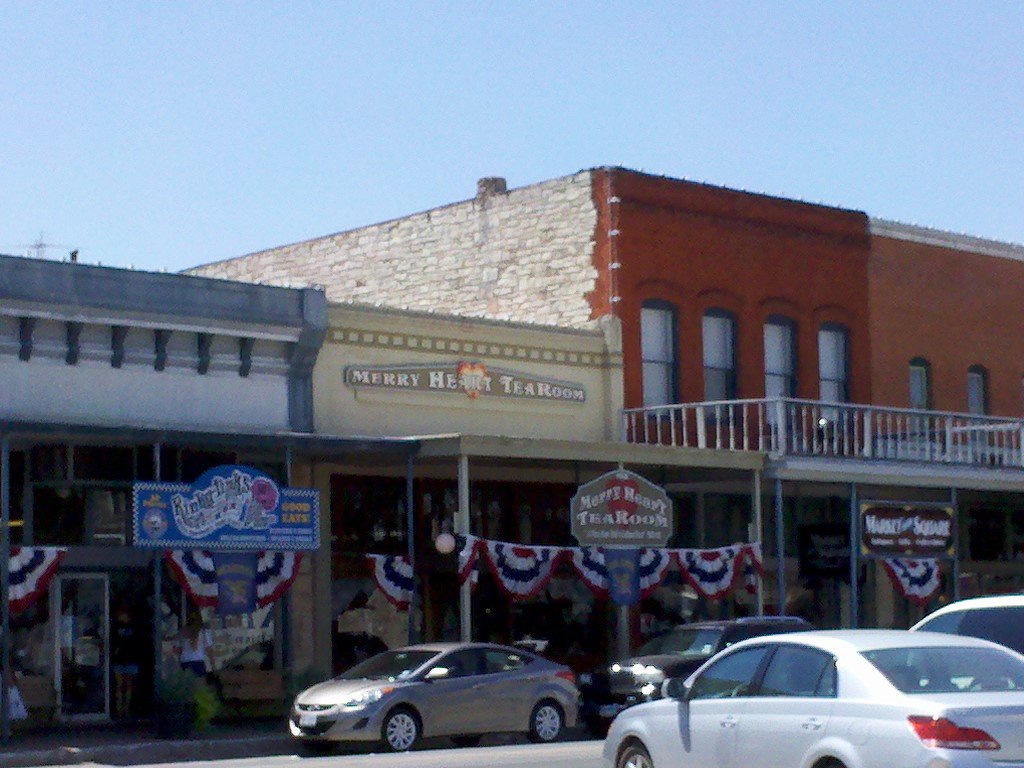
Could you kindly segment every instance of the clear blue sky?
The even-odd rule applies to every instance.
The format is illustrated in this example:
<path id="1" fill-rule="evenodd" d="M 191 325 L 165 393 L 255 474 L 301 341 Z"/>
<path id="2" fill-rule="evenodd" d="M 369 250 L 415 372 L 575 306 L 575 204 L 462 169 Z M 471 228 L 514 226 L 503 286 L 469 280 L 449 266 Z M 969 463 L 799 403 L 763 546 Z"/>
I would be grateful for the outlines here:
<path id="1" fill-rule="evenodd" d="M 76 247 L 83 262 L 158 270 L 175 270 L 403 216 L 474 196 L 477 178 L 503 175 L 514 188 L 605 164 L 864 211 L 873 216 L 1024 244 L 1024 2 L 1014 0 L 935 1 L 572 2 L 392 2 L 388 0 L 321 2 L 0 0 L 0 253 L 23 255 L 42 238 L 47 258 L 61 258 Z"/>

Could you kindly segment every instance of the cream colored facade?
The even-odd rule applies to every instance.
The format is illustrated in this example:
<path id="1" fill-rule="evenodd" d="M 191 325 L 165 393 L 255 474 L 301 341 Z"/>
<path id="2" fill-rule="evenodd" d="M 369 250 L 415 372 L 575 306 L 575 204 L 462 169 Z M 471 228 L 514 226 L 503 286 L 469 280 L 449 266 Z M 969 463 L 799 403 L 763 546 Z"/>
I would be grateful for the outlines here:
<path id="1" fill-rule="evenodd" d="M 329 330 L 314 372 L 316 431 L 323 434 L 402 437 L 413 435 L 472 434 L 592 442 L 610 441 L 618 439 L 618 417 L 622 404 L 622 362 L 618 323 L 612 317 L 583 331 L 480 320 L 472 321 L 423 313 L 334 305 L 329 309 Z M 511 391 L 514 381 L 501 382 L 502 375 L 552 382 L 547 391 L 583 391 L 583 401 L 553 397 L 507 396 L 485 392 L 473 396 L 447 376 L 444 387 L 431 387 L 427 376 L 433 371 L 435 385 L 461 363 L 483 366 L 494 393 Z M 406 375 L 406 386 L 356 386 L 346 379 L 346 371 L 379 371 L 398 366 L 420 374 L 420 389 L 410 386 L 411 373 Z"/>

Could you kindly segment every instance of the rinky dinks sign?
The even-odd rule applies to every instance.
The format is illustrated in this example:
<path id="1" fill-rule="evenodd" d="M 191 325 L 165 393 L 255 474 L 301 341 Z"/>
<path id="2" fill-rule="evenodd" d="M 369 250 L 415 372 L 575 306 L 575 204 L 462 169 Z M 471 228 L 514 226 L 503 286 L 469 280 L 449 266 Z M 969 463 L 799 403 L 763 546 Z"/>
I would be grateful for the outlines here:
<path id="1" fill-rule="evenodd" d="M 319 547 L 319 492 L 315 489 L 282 488 L 267 474 L 251 467 L 226 465 L 207 471 L 192 484 L 146 482 L 134 483 L 134 545 L 139 547 L 228 551 L 313 551 Z"/>
<path id="2" fill-rule="evenodd" d="M 503 369 L 490 367 L 478 362 L 461 361 L 454 363 L 441 363 L 434 365 L 362 366 L 352 365 L 345 368 L 344 379 L 347 386 L 357 389 L 375 389 L 438 393 L 463 393 L 471 399 L 486 397 L 499 397 L 581 403 L 586 401 L 586 390 L 582 385 L 533 376 Z"/>

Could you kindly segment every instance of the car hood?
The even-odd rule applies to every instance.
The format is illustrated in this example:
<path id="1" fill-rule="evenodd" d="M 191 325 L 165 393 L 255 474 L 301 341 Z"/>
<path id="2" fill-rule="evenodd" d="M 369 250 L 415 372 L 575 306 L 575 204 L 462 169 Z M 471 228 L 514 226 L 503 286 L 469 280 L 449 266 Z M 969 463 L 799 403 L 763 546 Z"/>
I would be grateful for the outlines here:
<path id="1" fill-rule="evenodd" d="M 362 679 L 342 680 L 334 679 L 313 686 L 300 693 L 296 699 L 296 703 L 307 705 L 332 705 L 344 700 L 347 700 L 364 692 L 384 687 L 397 688 L 408 686 L 410 682 L 392 682 L 381 679 Z"/>

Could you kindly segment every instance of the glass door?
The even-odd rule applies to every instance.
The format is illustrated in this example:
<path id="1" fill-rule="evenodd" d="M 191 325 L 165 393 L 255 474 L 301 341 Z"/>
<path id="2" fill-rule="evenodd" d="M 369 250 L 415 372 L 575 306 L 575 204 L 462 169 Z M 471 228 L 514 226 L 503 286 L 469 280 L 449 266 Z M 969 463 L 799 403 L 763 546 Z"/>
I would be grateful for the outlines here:
<path id="1" fill-rule="evenodd" d="M 102 574 L 73 574 L 60 576 L 51 592 L 54 603 L 51 615 L 56 617 L 57 625 L 56 663 L 59 716 L 62 720 L 106 719 L 108 715 L 108 625 L 109 617 L 107 576 Z"/>

